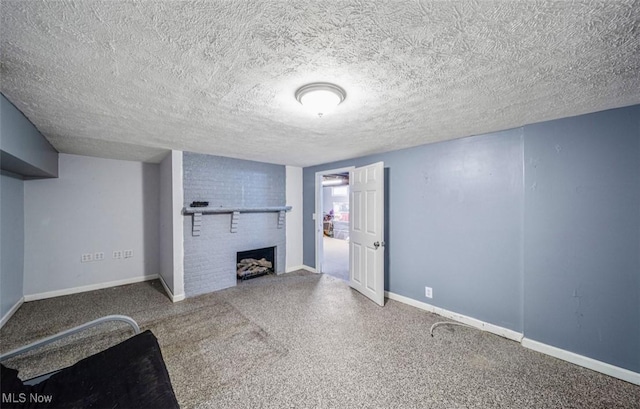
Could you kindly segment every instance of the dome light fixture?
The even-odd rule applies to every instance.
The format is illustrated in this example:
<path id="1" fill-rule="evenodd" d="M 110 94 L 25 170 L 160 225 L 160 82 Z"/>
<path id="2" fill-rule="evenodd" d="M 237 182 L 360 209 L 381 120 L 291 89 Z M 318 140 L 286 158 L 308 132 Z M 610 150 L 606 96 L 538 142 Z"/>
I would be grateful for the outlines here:
<path id="1" fill-rule="evenodd" d="M 346 97 L 346 92 L 340 87 L 334 84 L 321 82 L 307 84 L 301 87 L 294 93 L 297 100 L 301 104 L 307 109 L 320 117 L 334 109 L 338 105 L 343 102 Z"/>

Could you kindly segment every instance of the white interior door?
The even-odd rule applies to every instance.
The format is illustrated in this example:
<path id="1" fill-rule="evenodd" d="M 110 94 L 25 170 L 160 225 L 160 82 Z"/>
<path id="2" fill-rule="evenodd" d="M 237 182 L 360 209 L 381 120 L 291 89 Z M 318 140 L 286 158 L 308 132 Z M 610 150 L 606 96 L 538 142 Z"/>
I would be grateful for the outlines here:
<path id="1" fill-rule="evenodd" d="M 384 306 L 384 230 L 384 166 L 382 161 L 374 164 L 359 168 L 350 171 L 350 252 L 350 286 L 380 305 Z"/>

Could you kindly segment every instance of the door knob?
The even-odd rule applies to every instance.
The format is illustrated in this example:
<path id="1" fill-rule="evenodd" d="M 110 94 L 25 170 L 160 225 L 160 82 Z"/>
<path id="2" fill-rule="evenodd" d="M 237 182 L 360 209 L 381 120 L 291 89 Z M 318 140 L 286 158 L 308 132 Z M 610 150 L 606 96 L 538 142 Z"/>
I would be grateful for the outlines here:
<path id="1" fill-rule="evenodd" d="M 382 243 L 378 241 L 377 241 L 373 243 L 374 248 L 377 249 L 381 246 L 383 246 L 383 248 L 385 244 L 383 241 Z"/>

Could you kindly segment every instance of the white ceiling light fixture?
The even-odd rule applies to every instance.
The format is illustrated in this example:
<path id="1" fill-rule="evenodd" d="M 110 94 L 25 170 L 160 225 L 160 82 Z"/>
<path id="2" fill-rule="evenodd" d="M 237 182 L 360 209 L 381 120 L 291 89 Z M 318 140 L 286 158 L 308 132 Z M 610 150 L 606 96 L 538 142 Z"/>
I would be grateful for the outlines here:
<path id="1" fill-rule="evenodd" d="M 334 84 L 321 82 L 311 83 L 303 86 L 298 89 L 295 94 L 296 99 L 307 109 L 320 117 L 327 113 L 332 111 L 337 106 L 345 100 L 346 96 L 346 92 L 340 87 Z"/>

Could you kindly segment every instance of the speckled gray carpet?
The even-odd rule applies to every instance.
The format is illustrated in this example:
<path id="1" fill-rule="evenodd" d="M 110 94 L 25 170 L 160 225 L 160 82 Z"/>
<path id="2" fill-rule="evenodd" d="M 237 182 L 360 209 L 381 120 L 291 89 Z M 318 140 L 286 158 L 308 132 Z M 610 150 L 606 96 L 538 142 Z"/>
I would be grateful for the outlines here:
<path id="1" fill-rule="evenodd" d="M 429 327 L 441 317 L 390 300 L 382 309 L 355 292 L 339 279 L 300 271 L 279 276 L 267 276 L 245 282 L 234 288 L 189 299 L 173 304 L 164 295 L 157 281 L 26 303 L 0 331 L 1 350 L 5 351 L 58 331 L 107 314 L 127 314 L 137 320 L 142 329 L 151 329 L 158 338 L 179 402 L 184 408 L 640 408 L 640 387 L 525 349 L 517 343 L 478 330 L 459 327 L 438 327 L 433 338 L 429 336 Z M 132 334 L 124 324 L 115 324 L 93 330 L 57 345 L 8 361 L 7 365 L 20 369 L 23 378 L 70 364 L 85 356 L 110 346 Z"/>

